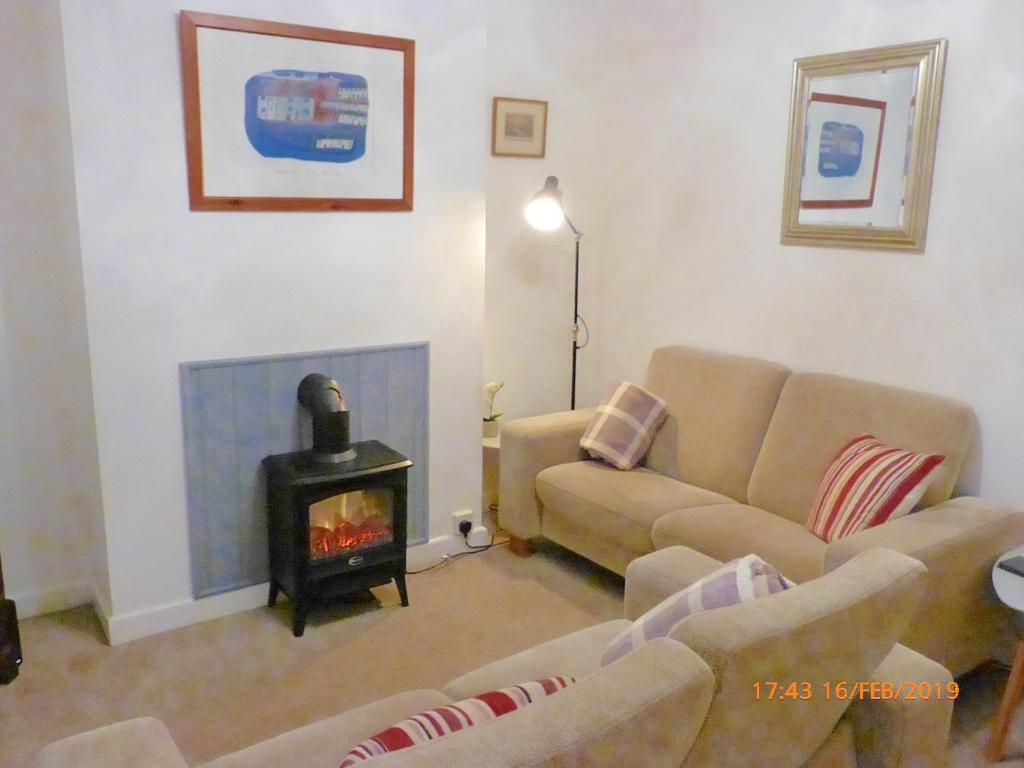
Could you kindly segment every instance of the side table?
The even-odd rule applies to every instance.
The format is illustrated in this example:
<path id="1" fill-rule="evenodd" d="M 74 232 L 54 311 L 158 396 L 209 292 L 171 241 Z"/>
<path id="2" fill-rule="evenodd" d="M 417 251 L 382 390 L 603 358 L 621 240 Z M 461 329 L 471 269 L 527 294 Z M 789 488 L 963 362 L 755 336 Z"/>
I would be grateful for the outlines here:
<path id="1" fill-rule="evenodd" d="M 482 510 L 485 514 L 490 513 L 495 514 L 493 523 L 497 524 L 496 511 L 499 500 L 498 496 L 500 457 L 500 433 L 497 437 L 482 437 L 482 469 L 483 475 L 482 490 L 483 494 L 482 503 Z"/>
<path id="2" fill-rule="evenodd" d="M 1008 681 L 993 726 L 989 742 L 985 750 L 985 758 L 992 762 L 1001 760 L 1004 742 L 1012 717 L 1024 690 L 1024 637 L 1018 643 Z M 999 557 L 992 570 L 992 582 L 999 599 L 1010 608 L 1024 612 L 1024 577 L 1018 576 L 998 567 L 998 563 L 1006 559 L 1024 554 L 1024 545 L 1007 552 Z"/>

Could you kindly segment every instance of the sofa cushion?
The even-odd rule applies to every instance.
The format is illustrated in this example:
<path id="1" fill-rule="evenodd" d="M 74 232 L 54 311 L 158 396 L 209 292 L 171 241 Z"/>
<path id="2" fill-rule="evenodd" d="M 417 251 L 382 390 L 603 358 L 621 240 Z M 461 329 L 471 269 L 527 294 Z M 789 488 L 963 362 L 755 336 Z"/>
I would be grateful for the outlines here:
<path id="1" fill-rule="evenodd" d="M 829 542 L 908 514 L 922 497 L 944 457 L 936 454 L 923 454 L 887 446 L 870 435 L 860 435 L 845 446 L 832 463 L 821 480 L 814 506 L 806 524 L 809 530 L 824 541 Z"/>
<path id="2" fill-rule="evenodd" d="M 571 678 L 555 676 L 482 693 L 450 704 L 417 713 L 373 735 L 349 751 L 340 763 L 340 768 L 352 768 L 367 760 L 448 736 L 464 729 L 480 725 L 516 711 L 563 690 L 576 681 Z"/>
<path id="3" fill-rule="evenodd" d="M 736 504 L 720 504 L 679 510 L 666 514 L 655 523 L 652 533 L 653 543 L 657 549 L 678 545 L 692 548 L 721 561 L 727 561 L 753 552 L 774 565 L 784 576 L 797 582 L 803 582 L 821 576 L 827 545 L 807 530 L 803 524 L 795 523 L 756 507 Z"/>
<path id="4" fill-rule="evenodd" d="M 805 522 L 813 506 L 819 481 L 841 448 L 855 435 L 871 433 L 887 444 L 919 452 L 945 455 L 946 459 L 922 499 L 922 505 L 932 506 L 950 498 L 970 442 L 973 421 L 970 409 L 964 404 L 943 397 L 826 374 L 792 374 L 784 387 L 751 478 L 748 493 L 749 503 L 800 523 Z"/>
<path id="5" fill-rule="evenodd" d="M 558 674 L 569 675 L 579 680 L 600 669 L 600 658 L 608 643 L 631 623 L 623 618 L 594 625 L 546 642 L 505 658 L 486 664 L 451 681 L 444 688 L 445 694 L 453 699 L 465 698 L 481 691 L 504 687 L 521 680 L 552 676 Z"/>
<path id="6" fill-rule="evenodd" d="M 435 690 L 415 690 L 401 693 L 285 733 L 207 763 L 203 768 L 279 768 L 283 766 L 300 765 L 304 768 L 337 768 L 349 748 L 395 722 L 417 712 L 451 703 L 448 697 Z"/>
<path id="7" fill-rule="evenodd" d="M 611 641 L 601 660 L 602 667 L 656 638 L 666 636 L 677 623 L 689 615 L 752 600 L 787 589 L 791 585 L 769 564 L 756 555 L 751 554 L 728 563 L 689 586 L 669 596 L 638 618 Z"/>
<path id="8" fill-rule="evenodd" d="M 728 497 L 677 481 L 644 468 L 623 472 L 594 460 L 557 465 L 539 472 L 536 481 L 537 492 L 545 508 L 554 509 L 563 517 L 577 525 L 640 553 L 652 551 L 651 529 L 656 519 L 674 509 L 732 502 Z"/>
<path id="9" fill-rule="evenodd" d="M 681 346 L 667 346 L 655 350 L 651 358 L 643 387 L 666 400 L 669 414 L 676 417 L 679 435 L 671 436 L 660 430 L 651 452 L 653 456 L 662 454 L 657 443 L 676 441 L 676 459 L 680 480 L 746 502 L 747 486 L 780 392 L 789 374 L 789 369 L 775 363 Z"/>
<path id="10" fill-rule="evenodd" d="M 580 441 L 580 445 L 591 457 L 602 460 L 621 470 L 629 470 L 635 467 L 645 455 L 666 416 L 666 404 L 661 398 L 630 382 L 622 382 L 613 388 L 598 406 Z"/>

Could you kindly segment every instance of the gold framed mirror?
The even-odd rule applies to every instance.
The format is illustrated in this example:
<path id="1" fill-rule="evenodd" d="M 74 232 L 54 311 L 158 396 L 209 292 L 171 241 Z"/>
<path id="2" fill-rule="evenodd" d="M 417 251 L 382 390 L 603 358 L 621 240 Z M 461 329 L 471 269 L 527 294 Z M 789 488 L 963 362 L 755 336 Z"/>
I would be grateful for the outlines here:
<path id="1" fill-rule="evenodd" d="M 947 39 L 929 41 L 796 59 L 794 63 L 781 240 L 783 244 L 924 251 Z"/>

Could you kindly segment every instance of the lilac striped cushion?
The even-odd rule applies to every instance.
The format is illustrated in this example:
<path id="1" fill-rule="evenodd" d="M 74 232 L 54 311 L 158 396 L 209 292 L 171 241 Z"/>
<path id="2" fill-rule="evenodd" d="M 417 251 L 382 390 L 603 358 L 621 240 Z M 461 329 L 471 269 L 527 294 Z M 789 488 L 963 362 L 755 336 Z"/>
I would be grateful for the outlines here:
<path id="1" fill-rule="evenodd" d="M 613 389 L 598 407 L 580 441 L 580 446 L 594 458 L 604 460 L 618 469 L 629 470 L 636 466 L 647 452 L 659 428 L 667 416 L 667 408 L 664 400 L 636 385 L 628 382 L 622 382 Z"/>
<path id="2" fill-rule="evenodd" d="M 731 562 L 667 598 L 634 621 L 632 625 L 624 630 L 610 643 L 601 660 L 601 665 L 605 666 L 654 639 L 667 636 L 674 626 L 685 617 L 704 611 L 750 601 L 763 596 L 779 592 L 795 585 L 756 555 L 750 554 Z"/>

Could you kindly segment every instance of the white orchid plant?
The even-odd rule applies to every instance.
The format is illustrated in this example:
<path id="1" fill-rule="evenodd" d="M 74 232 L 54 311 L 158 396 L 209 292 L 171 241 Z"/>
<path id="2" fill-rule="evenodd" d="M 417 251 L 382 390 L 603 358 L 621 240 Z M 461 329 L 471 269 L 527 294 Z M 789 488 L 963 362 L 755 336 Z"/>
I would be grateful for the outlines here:
<path id="1" fill-rule="evenodd" d="M 503 413 L 494 411 L 494 403 L 496 395 L 504 386 L 504 382 L 490 382 L 483 387 L 483 395 L 484 401 L 488 409 L 489 415 L 484 417 L 483 421 L 496 421 Z"/>

